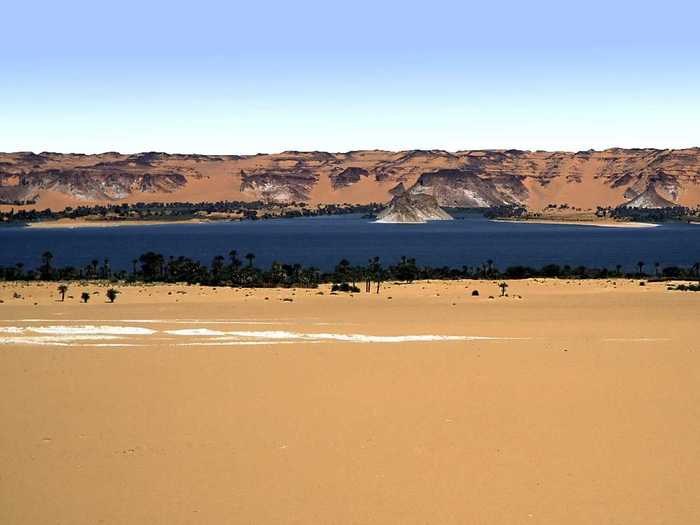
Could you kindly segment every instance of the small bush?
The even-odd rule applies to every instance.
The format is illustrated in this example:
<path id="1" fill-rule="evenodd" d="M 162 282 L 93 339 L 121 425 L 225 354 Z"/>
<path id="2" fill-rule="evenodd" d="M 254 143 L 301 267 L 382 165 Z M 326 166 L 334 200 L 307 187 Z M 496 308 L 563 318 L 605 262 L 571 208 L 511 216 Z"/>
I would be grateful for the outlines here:
<path id="1" fill-rule="evenodd" d="M 340 284 L 333 284 L 331 290 L 333 292 L 346 292 L 359 293 L 360 289 L 356 286 L 351 285 L 345 282 Z"/>
<path id="2" fill-rule="evenodd" d="M 473 296 L 479 296 L 479 291 L 477 290 L 473 290 L 471 294 Z"/>
<path id="3" fill-rule="evenodd" d="M 111 304 L 112 303 L 113 303 L 117 297 L 117 295 L 121 292 L 113 288 L 111 288 L 107 290 L 106 295 Z"/>

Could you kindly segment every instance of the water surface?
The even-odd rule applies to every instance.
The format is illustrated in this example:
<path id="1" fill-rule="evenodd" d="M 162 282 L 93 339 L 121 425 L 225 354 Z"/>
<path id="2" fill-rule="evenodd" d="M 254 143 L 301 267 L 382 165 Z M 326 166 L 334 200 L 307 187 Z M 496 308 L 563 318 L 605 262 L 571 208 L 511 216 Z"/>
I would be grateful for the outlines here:
<path id="1" fill-rule="evenodd" d="M 664 266 L 676 265 L 689 266 L 700 260 L 700 225 L 667 224 L 654 228 L 608 228 L 573 225 L 523 224 L 491 221 L 478 217 L 416 225 L 378 224 L 354 215 L 255 221 L 62 229 L 33 229 L 18 227 L 0 227 L 0 266 L 22 262 L 27 269 L 38 266 L 41 253 L 48 250 L 55 254 L 54 264 L 60 266 L 84 266 L 94 259 L 109 258 L 113 269 L 129 269 L 134 258 L 147 251 L 156 251 L 168 256 L 184 255 L 208 263 L 217 253 L 226 256 L 233 248 L 242 256 L 249 252 L 256 254 L 256 265 L 267 266 L 275 260 L 315 266 L 328 271 L 343 257 L 362 265 L 371 257 L 379 256 L 385 264 L 395 262 L 403 255 L 415 257 L 419 264 L 438 266 L 475 266 L 491 258 L 500 269 L 517 264 L 539 266 L 550 263 L 614 268 L 618 264 L 631 271 L 641 259 L 650 267 L 657 261 Z"/>

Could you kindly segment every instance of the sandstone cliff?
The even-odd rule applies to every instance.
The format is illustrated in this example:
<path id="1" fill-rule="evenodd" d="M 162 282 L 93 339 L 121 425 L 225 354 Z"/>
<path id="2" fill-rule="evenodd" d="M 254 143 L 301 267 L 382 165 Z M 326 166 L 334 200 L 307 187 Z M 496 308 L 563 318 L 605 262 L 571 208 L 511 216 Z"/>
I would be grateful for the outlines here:
<path id="1" fill-rule="evenodd" d="M 110 152 L 97 155 L 42 153 L 0 153 L 0 203 L 8 207 L 22 201 L 36 201 L 28 207 L 55 208 L 85 204 L 149 201 L 179 201 L 262 200 L 271 202 L 348 203 L 388 202 L 394 195 L 403 191 L 432 195 L 444 206 L 488 206 L 517 203 L 536 208 L 552 203 L 563 203 L 582 208 L 620 205 L 644 193 L 650 186 L 663 199 L 675 204 L 694 206 L 700 203 L 700 147 L 682 150 L 612 149 L 602 151 L 560 152 L 496 150 L 446 152 L 438 150 L 384 151 L 353 151 L 345 153 L 306 152 L 289 151 L 278 154 L 245 156 L 175 155 L 154 152 L 129 155 Z"/>

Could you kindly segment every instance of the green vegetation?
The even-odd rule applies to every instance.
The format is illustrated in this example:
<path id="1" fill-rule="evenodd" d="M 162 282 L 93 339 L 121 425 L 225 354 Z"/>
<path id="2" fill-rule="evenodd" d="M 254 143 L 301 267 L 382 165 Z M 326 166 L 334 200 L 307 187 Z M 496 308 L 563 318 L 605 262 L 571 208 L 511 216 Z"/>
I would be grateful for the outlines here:
<path id="1" fill-rule="evenodd" d="M 652 223 L 675 222 L 691 222 L 700 221 L 700 207 L 693 208 L 681 206 L 658 208 L 638 208 L 622 206 L 614 207 L 602 207 L 598 206 L 595 211 L 595 216 L 602 219 L 606 218 L 623 222 L 641 222 Z M 522 205 L 513 204 L 494 207 L 483 210 L 483 215 L 490 219 L 518 219 L 543 218 L 541 214 L 535 214 Z M 562 211 L 583 212 L 578 208 L 570 207 L 566 204 L 550 204 L 545 207 L 545 211 Z M 555 214 L 545 215 L 545 217 L 556 218 Z"/>
<path id="2" fill-rule="evenodd" d="M 41 264 L 35 269 L 26 271 L 22 263 L 0 268 L 0 281 L 60 281 L 103 280 L 112 282 L 179 283 L 239 287 L 290 287 L 313 288 L 322 283 L 337 284 L 337 291 L 360 292 L 357 283 L 365 282 L 364 293 L 380 293 L 384 281 L 400 281 L 406 283 L 424 279 L 481 279 L 492 280 L 538 278 L 587 279 L 626 278 L 647 278 L 651 281 L 670 280 L 700 280 L 700 262 L 688 267 L 654 265 L 654 275 L 650 276 L 644 271 L 646 264 L 642 261 L 636 263 L 634 272 L 624 272 L 619 264 L 613 269 L 550 264 L 538 268 L 516 265 L 500 270 L 492 259 L 478 265 L 457 268 L 420 266 L 414 258 L 403 257 L 395 264 L 384 267 L 378 257 L 371 258 L 365 265 L 355 265 L 343 258 L 331 272 L 321 272 L 318 268 L 275 262 L 263 270 L 255 265 L 255 253 L 245 254 L 246 264 L 240 259 L 236 250 L 230 250 L 227 257 L 216 255 L 208 265 L 187 257 L 167 257 L 157 252 L 147 252 L 132 261 L 130 273 L 124 270 L 113 271 L 107 258 L 101 264 L 96 258 L 82 268 L 54 266 L 51 252 L 40 255 Z M 69 287 L 62 283 L 58 288 L 63 301 Z M 112 303 L 116 298 L 117 290 L 109 289 L 106 296 Z M 501 282 L 502 295 L 506 294 L 507 283 Z M 85 292 L 81 297 L 86 302 L 85 296 Z"/>
<path id="3" fill-rule="evenodd" d="M 250 220 L 327 215 L 338 215 L 354 213 L 371 214 L 381 209 L 382 205 L 374 203 L 364 205 L 342 204 L 330 204 L 311 207 L 305 203 L 274 204 L 257 201 L 252 202 L 234 201 L 192 203 L 188 202 L 118 204 L 106 206 L 90 206 L 68 207 L 61 211 L 43 210 L 12 210 L 8 212 L 0 212 L 0 223 L 26 223 L 66 219 L 86 219 L 98 221 L 180 221 L 200 218 L 209 218 L 223 220 Z"/>

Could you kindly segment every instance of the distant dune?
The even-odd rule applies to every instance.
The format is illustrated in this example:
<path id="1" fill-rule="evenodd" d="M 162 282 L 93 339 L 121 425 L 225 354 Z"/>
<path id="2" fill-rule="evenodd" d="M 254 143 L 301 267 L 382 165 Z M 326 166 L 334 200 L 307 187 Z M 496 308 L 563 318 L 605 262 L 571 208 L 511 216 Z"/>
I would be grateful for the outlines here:
<path id="1" fill-rule="evenodd" d="M 700 147 L 680 150 L 632 149 L 611 149 L 603 151 L 559 152 L 504 150 L 459 151 L 415 150 L 396 152 L 374 150 L 337 153 L 292 151 L 248 156 L 147 153 L 128 155 L 111 152 L 95 155 L 21 152 L 0 154 L 0 209 L 14 207 L 59 209 L 68 206 L 130 202 L 177 201 L 261 200 L 270 202 L 347 203 L 389 202 L 396 187 L 433 195 L 441 206 L 478 207 L 517 203 L 536 208 L 552 203 L 566 203 L 574 207 L 616 206 L 635 199 L 650 189 L 660 197 L 651 201 L 693 206 L 700 204 Z"/>

